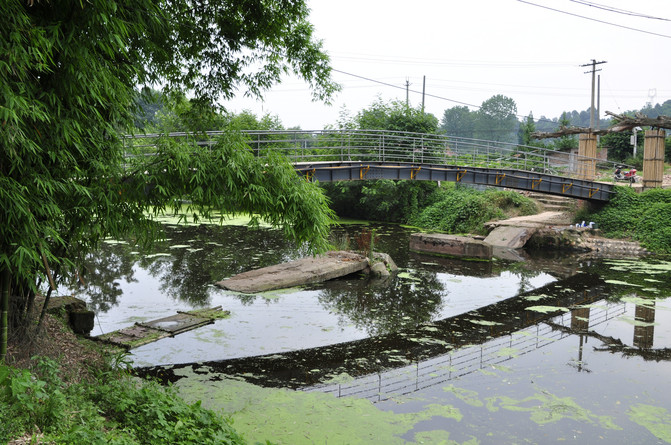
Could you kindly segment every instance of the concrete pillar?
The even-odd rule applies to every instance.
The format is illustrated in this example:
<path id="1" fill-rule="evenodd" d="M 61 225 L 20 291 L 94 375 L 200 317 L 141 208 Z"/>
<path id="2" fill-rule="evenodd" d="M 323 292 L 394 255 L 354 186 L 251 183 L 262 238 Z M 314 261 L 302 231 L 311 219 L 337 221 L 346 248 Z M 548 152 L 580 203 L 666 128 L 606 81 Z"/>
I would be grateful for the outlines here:
<path id="1" fill-rule="evenodd" d="M 662 187 L 664 165 L 665 143 L 665 131 L 661 129 L 657 130 L 654 129 L 645 131 L 643 172 L 643 189 L 659 188 Z"/>
<path id="2" fill-rule="evenodd" d="M 589 133 L 584 134 L 580 134 L 579 139 L 578 162 L 578 178 L 586 180 L 594 180 L 596 176 L 596 166 L 597 142 L 596 135 Z"/>
<path id="3" fill-rule="evenodd" d="M 642 305 L 635 305 L 635 320 L 642 323 L 635 325 L 634 328 L 633 344 L 637 347 L 647 349 L 653 347 L 654 339 L 655 304 L 654 300 L 644 306 Z"/>

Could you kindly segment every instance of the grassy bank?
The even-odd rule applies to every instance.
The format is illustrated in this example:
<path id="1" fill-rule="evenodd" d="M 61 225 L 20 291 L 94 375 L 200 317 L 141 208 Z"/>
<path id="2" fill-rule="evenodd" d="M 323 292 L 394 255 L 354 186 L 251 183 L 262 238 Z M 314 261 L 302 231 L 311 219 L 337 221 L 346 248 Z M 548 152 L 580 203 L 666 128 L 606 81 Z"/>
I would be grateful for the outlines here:
<path id="1" fill-rule="evenodd" d="M 132 377 L 121 353 L 110 354 L 88 341 L 78 340 L 61 325 L 29 344 L 13 344 L 14 353 L 9 360 L 14 366 L 0 365 L 0 443 L 129 444 L 246 444 L 245 440 L 232 428 L 227 419 L 220 414 L 202 407 L 199 402 L 188 404 L 170 388 Z M 27 349 L 31 350 L 31 357 L 21 357 Z M 32 352 L 46 354 L 36 357 Z M 52 320 L 52 326 L 59 322 Z"/>
<path id="2" fill-rule="evenodd" d="M 477 190 L 471 187 L 453 183 L 443 183 L 439 186 L 434 182 L 422 181 L 421 182 L 380 180 L 378 181 L 349 181 L 341 183 L 329 183 L 322 185 L 332 203 L 333 208 L 339 216 L 348 218 L 406 224 L 429 230 L 450 233 L 467 233 L 484 234 L 483 223 L 492 220 L 537 213 L 538 209 L 534 201 L 515 191 L 496 189 Z"/>
<path id="3" fill-rule="evenodd" d="M 618 186 L 615 190 L 615 195 L 606 205 L 597 210 L 583 209 L 577 216 L 577 220 L 588 220 L 596 222 L 604 235 L 610 238 L 618 238 L 631 239 L 639 242 L 650 251 L 659 254 L 671 254 L 671 189 L 652 189 L 638 194 L 632 187 Z"/>

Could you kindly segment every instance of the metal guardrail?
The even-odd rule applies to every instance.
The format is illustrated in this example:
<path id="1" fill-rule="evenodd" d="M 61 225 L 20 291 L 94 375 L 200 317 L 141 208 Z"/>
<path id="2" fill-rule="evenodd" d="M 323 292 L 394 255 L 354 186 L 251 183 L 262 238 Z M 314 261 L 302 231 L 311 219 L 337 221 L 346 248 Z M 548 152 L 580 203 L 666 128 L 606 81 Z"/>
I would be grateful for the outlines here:
<path id="1" fill-rule="evenodd" d="M 617 163 L 539 147 L 442 135 L 372 130 L 280 130 L 276 131 L 243 131 L 247 138 L 247 145 L 257 157 L 266 157 L 273 151 L 285 155 L 307 179 L 323 182 L 357 179 L 410 179 L 440 181 L 451 181 L 540 192 L 581 199 L 608 201 L 613 192 L 612 175 Z M 177 140 L 200 147 L 213 146 L 225 131 L 212 131 L 197 133 L 179 132 L 164 134 L 129 135 L 125 140 L 127 157 L 152 156 L 159 145 Z M 590 179 L 599 171 L 604 172 L 608 182 L 596 182 Z"/>
<path id="2" fill-rule="evenodd" d="M 391 162 L 455 165 L 474 167 L 497 167 L 572 177 L 577 177 L 579 163 L 591 162 L 599 170 L 614 171 L 618 163 L 545 148 L 501 142 L 442 135 L 376 130 L 280 130 L 276 131 L 243 131 L 248 137 L 248 146 L 260 157 L 271 151 L 279 151 L 295 163 L 330 161 Z M 134 135 L 126 137 L 127 155 L 132 156 L 141 153 L 148 154 L 162 138 L 182 139 L 197 146 L 206 146 L 214 144 L 223 131 L 209 131 L 201 133 L 173 132 L 175 133 Z"/>

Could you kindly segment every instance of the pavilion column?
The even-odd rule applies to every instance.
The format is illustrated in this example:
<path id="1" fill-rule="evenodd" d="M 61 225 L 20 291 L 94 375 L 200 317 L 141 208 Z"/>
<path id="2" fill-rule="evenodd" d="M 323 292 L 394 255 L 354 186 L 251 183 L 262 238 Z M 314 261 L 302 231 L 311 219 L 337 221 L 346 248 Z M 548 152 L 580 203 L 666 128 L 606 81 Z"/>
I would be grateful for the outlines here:
<path id="1" fill-rule="evenodd" d="M 643 186 L 644 190 L 654 188 L 658 188 L 662 187 L 664 165 L 665 143 L 665 131 L 662 129 L 645 130 L 643 172 Z"/>
<path id="2" fill-rule="evenodd" d="M 597 139 L 595 134 L 589 133 L 584 133 L 579 135 L 578 165 L 578 178 L 586 180 L 594 180 L 596 176 Z"/>

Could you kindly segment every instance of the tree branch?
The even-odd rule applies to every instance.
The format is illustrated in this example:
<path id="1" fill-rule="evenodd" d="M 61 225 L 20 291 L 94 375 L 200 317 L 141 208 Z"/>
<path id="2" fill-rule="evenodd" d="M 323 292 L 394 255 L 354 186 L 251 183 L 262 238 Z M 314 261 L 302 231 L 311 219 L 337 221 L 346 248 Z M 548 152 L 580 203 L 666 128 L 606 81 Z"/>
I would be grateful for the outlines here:
<path id="1" fill-rule="evenodd" d="M 555 132 L 535 132 L 531 134 L 532 138 L 537 139 L 556 138 L 569 135 L 582 134 L 586 134 L 590 133 L 596 135 L 602 135 L 632 130 L 636 127 L 649 127 L 667 129 L 671 129 L 671 117 L 667 116 L 660 116 L 656 118 L 650 118 L 639 113 L 634 117 L 614 113 L 606 111 L 607 115 L 611 116 L 616 120 L 615 124 L 607 129 L 601 130 L 594 130 L 589 128 L 579 127 L 561 127 Z"/>

